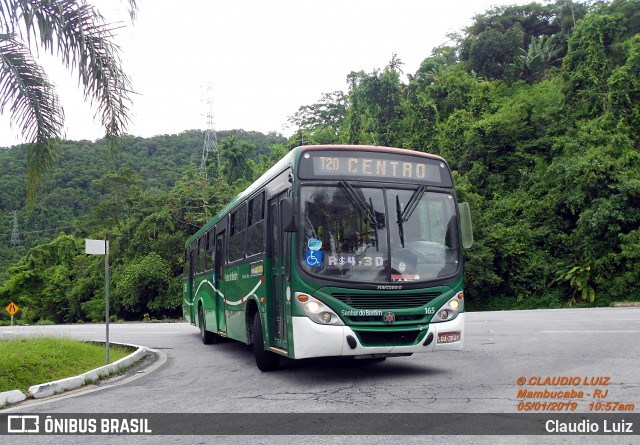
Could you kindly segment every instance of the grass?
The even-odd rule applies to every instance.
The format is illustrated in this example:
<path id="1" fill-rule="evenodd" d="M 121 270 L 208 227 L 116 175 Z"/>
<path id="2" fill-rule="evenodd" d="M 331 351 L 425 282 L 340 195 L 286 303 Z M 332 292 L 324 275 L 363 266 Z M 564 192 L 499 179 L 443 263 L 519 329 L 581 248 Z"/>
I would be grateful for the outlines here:
<path id="1" fill-rule="evenodd" d="M 63 338 L 37 337 L 39 338 L 18 338 L 0 341 L 0 392 L 18 389 L 24 392 L 31 386 L 78 375 L 106 364 L 105 346 L 101 345 Z M 110 362 L 114 362 L 132 353 L 127 348 L 110 346 Z"/>

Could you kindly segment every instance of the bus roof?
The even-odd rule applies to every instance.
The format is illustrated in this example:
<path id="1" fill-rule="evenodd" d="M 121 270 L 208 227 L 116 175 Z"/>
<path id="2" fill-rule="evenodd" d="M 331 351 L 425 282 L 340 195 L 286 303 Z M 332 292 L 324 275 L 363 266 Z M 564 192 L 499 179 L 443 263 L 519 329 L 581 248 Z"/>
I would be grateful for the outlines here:
<path id="1" fill-rule="evenodd" d="M 407 155 L 419 156 L 441 161 L 446 162 L 442 157 L 432 154 L 408 149 L 382 146 L 360 145 L 307 145 L 296 147 L 302 151 L 300 152 L 315 150 L 325 150 L 348 151 L 368 151 Z"/>

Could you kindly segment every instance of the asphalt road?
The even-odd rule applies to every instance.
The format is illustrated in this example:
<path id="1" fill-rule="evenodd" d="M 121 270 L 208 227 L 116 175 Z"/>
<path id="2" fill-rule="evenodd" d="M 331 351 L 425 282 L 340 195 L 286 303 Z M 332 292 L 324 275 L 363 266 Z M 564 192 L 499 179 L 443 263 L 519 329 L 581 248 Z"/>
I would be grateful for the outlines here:
<path id="1" fill-rule="evenodd" d="M 263 373 L 256 368 L 251 348 L 232 341 L 211 345 L 202 345 L 197 328 L 184 323 L 127 323 L 110 325 L 111 340 L 147 346 L 159 351 L 159 361 L 143 373 L 100 387 L 42 401 L 32 401 L 1 411 L 7 413 L 281 413 L 518 413 L 519 389 L 536 391 L 559 388 L 535 383 L 564 376 L 575 380 L 567 389 L 581 389 L 590 395 L 594 389 L 610 390 L 602 401 L 620 402 L 640 414 L 640 308 L 589 309 L 467 313 L 465 351 L 415 355 L 378 362 L 330 359 L 284 360 L 277 372 Z M 307 438 L 284 436 L 218 436 L 216 443 L 309 443 L 389 443 L 389 436 L 333 436 L 328 428 L 326 435 Z M 67 325 L 63 326 L 0 327 L 0 338 L 16 335 L 61 335 L 90 340 L 104 340 L 104 325 Z M 583 438 L 566 436 L 475 436 L 473 443 L 583 443 Z M 86 443 L 92 438 L 104 443 L 161 443 L 158 437 L 109 436 L 108 439 L 64 436 L 64 443 Z M 405 437 L 402 443 L 468 443 L 470 436 Z M 633 443 L 637 437 L 591 436 L 585 439 L 594 443 Z M 12 443 L 57 443 L 61 438 L 34 436 L 29 438 L 11 437 Z M 214 437 L 172 436 L 171 443 L 210 443 Z M 590 413 L 589 403 L 601 400 L 585 396 L 577 401 L 577 412 Z M 524 376 L 525 385 L 518 384 Z"/>

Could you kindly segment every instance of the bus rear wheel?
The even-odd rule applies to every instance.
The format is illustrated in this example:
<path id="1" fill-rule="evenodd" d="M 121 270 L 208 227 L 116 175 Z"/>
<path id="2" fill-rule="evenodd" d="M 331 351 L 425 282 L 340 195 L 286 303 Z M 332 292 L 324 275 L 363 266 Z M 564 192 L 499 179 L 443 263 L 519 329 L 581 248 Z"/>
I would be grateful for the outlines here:
<path id="1" fill-rule="evenodd" d="M 265 349 L 261 319 L 259 312 L 256 312 L 254 316 L 252 335 L 252 341 L 255 358 L 258 369 L 264 372 L 272 371 L 278 368 L 281 356 Z"/>
<path id="2" fill-rule="evenodd" d="M 211 344 L 217 342 L 217 335 L 214 333 L 206 330 L 205 320 L 203 312 L 202 306 L 199 306 L 198 311 L 198 318 L 199 322 L 200 332 L 201 339 L 203 344 Z"/>

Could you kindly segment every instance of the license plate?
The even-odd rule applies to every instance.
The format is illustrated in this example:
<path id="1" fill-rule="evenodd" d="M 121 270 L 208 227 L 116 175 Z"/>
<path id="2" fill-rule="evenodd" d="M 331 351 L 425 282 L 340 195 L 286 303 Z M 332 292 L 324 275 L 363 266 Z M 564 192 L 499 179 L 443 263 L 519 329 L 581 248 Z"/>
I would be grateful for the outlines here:
<path id="1" fill-rule="evenodd" d="M 461 337 L 461 333 L 460 331 L 456 331 L 454 332 L 449 332 L 439 333 L 438 335 L 437 342 L 440 343 L 450 343 L 460 341 Z"/>

